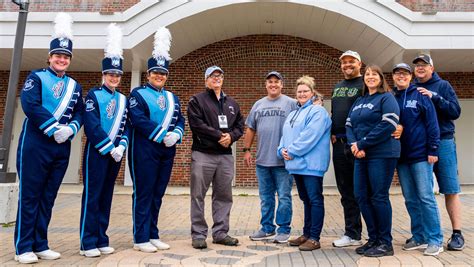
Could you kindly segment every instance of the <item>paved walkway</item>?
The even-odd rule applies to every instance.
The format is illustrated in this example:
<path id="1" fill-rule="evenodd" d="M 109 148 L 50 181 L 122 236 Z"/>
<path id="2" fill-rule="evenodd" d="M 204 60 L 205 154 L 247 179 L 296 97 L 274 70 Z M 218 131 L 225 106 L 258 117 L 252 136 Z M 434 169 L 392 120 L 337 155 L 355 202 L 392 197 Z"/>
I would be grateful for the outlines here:
<path id="1" fill-rule="evenodd" d="M 311 252 L 300 252 L 296 248 L 285 245 L 250 241 L 247 236 L 259 227 L 259 200 L 254 189 L 235 189 L 234 205 L 231 214 L 231 235 L 239 237 L 242 245 L 235 247 L 228 247 L 212 244 L 212 240 L 208 239 L 209 248 L 205 250 L 196 250 L 192 248 L 190 242 L 189 197 L 187 188 L 170 188 L 164 200 L 159 220 L 160 237 L 171 245 L 171 249 L 152 254 L 141 253 L 132 250 L 132 229 L 130 188 L 117 187 L 114 197 L 110 226 L 108 232 L 112 246 L 118 251 L 112 255 L 95 258 L 86 258 L 79 255 L 79 227 L 81 192 L 81 186 L 63 186 L 56 202 L 50 227 L 49 238 L 51 248 L 61 253 L 63 258 L 53 261 L 40 261 L 38 266 L 189 266 L 302 266 L 455 266 L 472 266 L 474 257 L 474 194 L 470 193 L 461 196 L 463 204 L 463 232 L 467 242 L 466 248 L 460 252 L 444 252 L 437 257 L 423 256 L 421 251 L 402 252 L 401 246 L 409 236 L 409 218 L 404 205 L 403 198 L 395 187 L 391 198 L 393 209 L 393 231 L 395 255 L 378 259 L 361 257 L 354 252 L 353 248 L 341 249 L 332 247 L 331 242 L 342 234 L 343 225 L 342 210 L 336 191 L 332 189 L 326 190 L 325 203 L 325 222 L 321 239 L 322 249 Z M 13 259 L 13 226 L 5 227 L 0 228 L 0 266 L 18 265 Z M 294 212 L 292 226 L 292 235 L 297 236 L 301 234 L 303 219 L 303 205 L 296 195 L 293 202 Z M 442 195 L 437 197 L 442 217 L 445 240 L 450 237 L 451 230 Z M 212 225 L 209 196 L 206 200 L 206 216 L 209 224 Z"/>

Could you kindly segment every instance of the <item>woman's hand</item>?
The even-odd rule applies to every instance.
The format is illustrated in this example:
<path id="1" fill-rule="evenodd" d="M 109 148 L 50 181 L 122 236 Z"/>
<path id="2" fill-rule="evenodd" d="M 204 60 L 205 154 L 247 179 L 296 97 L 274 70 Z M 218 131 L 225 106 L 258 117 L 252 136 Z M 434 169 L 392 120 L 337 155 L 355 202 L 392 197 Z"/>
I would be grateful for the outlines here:
<path id="1" fill-rule="evenodd" d="M 438 157 L 436 156 L 430 156 L 429 154 L 428 158 L 428 162 L 431 164 L 433 164 L 436 163 L 438 161 Z"/>
<path id="2" fill-rule="evenodd" d="M 286 148 L 283 148 L 281 151 L 282 155 L 284 160 L 291 160 L 292 158 L 290 157 Z"/>
<path id="3" fill-rule="evenodd" d="M 354 156 L 356 156 L 356 155 L 359 151 L 358 146 L 357 148 L 357 143 L 355 142 L 351 144 L 351 151 Z"/>
<path id="4" fill-rule="evenodd" d="M 364 150 L 360 150 L 356 153 L 355 157 L 359 159 L 362 158 L 366 157 L 365 156 L 365 152 Z"/>

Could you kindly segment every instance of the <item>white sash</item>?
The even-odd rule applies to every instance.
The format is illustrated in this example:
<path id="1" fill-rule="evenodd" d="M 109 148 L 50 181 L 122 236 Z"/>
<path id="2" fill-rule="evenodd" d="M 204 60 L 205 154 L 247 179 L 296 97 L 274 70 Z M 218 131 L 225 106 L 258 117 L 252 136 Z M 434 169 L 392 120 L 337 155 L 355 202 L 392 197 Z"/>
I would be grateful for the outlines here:
<path id="1" fill-rule="evenodd" d="M 119 93 L 118 109 L 112 126 L 108 134 L 109 139 L 113 142 L 115 141 L 115 138 L 118 132 L 121 125 L 126 105 L 126 99 L 124 95 L 120 94 Z"/>
<path id="2" fill-rule="evenodd" d="M 161 129 L 155 137 L 154 140 L 155 142 L 165 131 L 167 132 L 175 110 L 175 106 L 174 97 L 172 93 L 167 91 L 165 91 L 168 102 L 167 101 L 168 107 L 167 105 L 168 108 L 165 116 L 162 123 L 161 128 Z"/>
<path id="3" fill-rule="evenodd" d="M 57 108 L 53 114 L 56 120 L 60 120 L 67 108 L 75 90 L 76 82 L 76 81 L 70 78 L 69 79 L 68 84 L 66 90 L 66 92 L 63 98 Z"/>

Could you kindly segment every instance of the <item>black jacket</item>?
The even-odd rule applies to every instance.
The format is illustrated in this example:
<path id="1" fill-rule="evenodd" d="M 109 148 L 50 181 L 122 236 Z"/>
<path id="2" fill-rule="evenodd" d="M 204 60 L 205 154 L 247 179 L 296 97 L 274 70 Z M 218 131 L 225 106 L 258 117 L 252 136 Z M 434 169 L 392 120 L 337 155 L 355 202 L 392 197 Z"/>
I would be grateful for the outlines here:
<path id="1" fill-rule="evenodd" d="M 187 114 L 190 127 L 193 139 L 192 150 L 212 154 L 232 154 L 231 146 L 225 148 L 218 143 L 222 133 L 229 133 L 232 139 L 232 143 L 237 141 L 243 135 L 244 123 L 244 119 L 240 111 L 240 107 L 234 99 L 226 95 L 221 90 L 221 96 L 219 101 L 213 90 L 206 88 L 206 91 L 197 94 L 191 97 L 188 105 Z M 227 115 L 228 128 L 219 128 L 218 115 Z"/>

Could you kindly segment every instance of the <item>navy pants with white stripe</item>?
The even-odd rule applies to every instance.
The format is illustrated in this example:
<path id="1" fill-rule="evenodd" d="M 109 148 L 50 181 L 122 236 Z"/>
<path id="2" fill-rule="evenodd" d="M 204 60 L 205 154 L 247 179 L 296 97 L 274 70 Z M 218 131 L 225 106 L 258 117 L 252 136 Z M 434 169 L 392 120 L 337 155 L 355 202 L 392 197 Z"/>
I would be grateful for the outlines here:
<path id="1" fill-rule="evenodd" d="M 159 213 L 163 197 L 171 175 L 174 158 L 176 151 L 175 146 L 171 147 L 167 147 L 163 144 L 154 142 L 142 137 L 134 130 L 131 143 L 129 149 L 129 164 L 132 176 L 134 189 L 133 198 L 133 223 L 134 243 L 137 244 L 147 242 L 151 239 L 159 239 L 159 231 L 157 226 Z"/>
<path id="2" fill-rule="evenodd" d="M 14 238 L 16 253 L 18 255 L 28 252 L 39 252 L 49 249 L 47 237 L 48 226 L 51 219 L 52 210 L 57 193 L 66 171 L 69 162 L 70 146 L 70 141 L 61 144 L 57 144 L 53 137 L 47 137 L 43 132 L 38 130 L 27 118 L 23 125 L 23 129 L 20 136 L 17 154 L 17 170 L 19 178 L 19 196 L 18 207 Z"/>
<path id="3" fill-rule="evenodd" d="M 87 250 L 109 246 L 109 239 L 106 233 L 109 223 L 114 186 L 116 178 L 120 169 L 121 163 L 114 160 L 109 153 L 105 155 L 101 155 L 88 141 L 85 147 L 83 161 L 83 182 L 84 186 L 83 190 L 80 226 L 80 250 Z"/>

